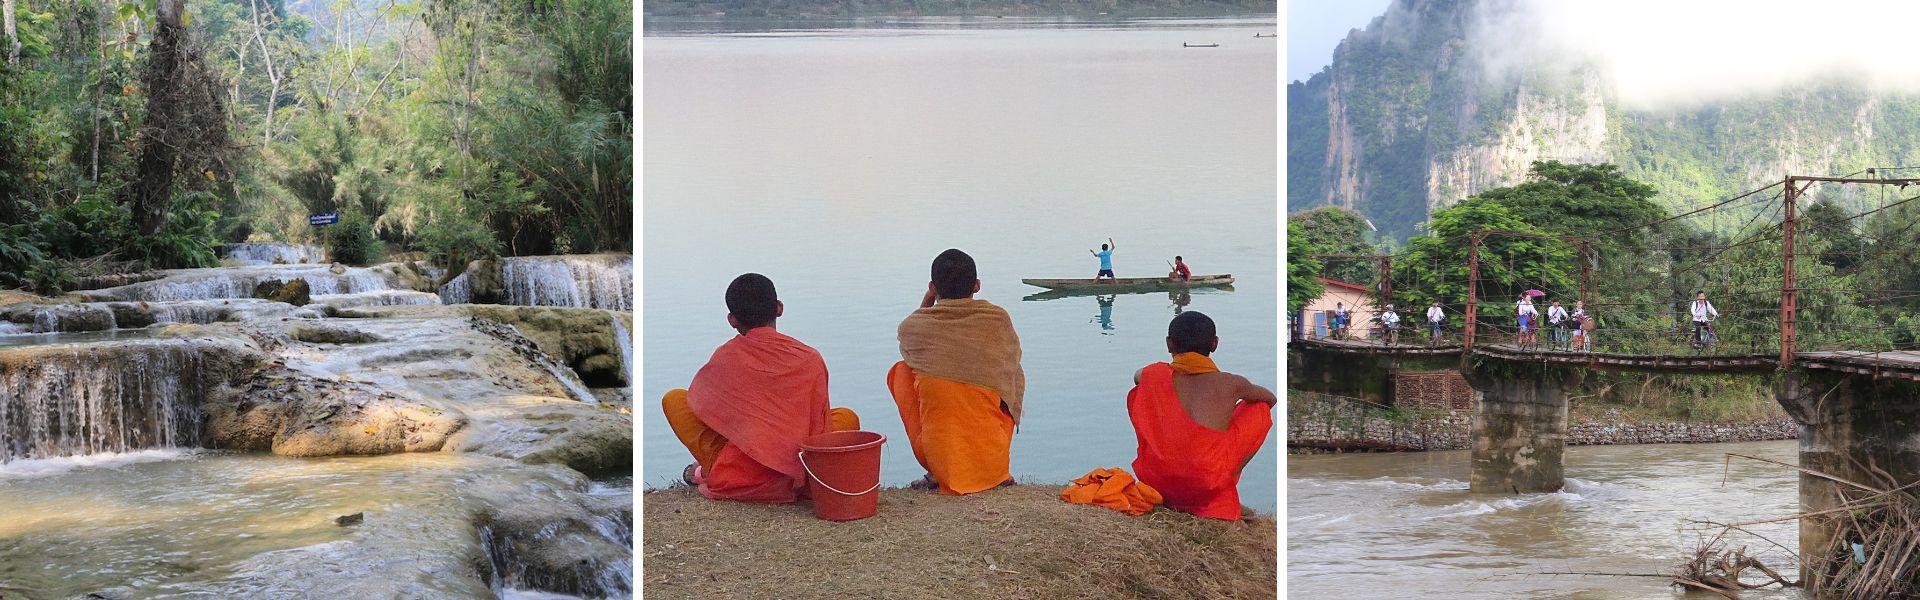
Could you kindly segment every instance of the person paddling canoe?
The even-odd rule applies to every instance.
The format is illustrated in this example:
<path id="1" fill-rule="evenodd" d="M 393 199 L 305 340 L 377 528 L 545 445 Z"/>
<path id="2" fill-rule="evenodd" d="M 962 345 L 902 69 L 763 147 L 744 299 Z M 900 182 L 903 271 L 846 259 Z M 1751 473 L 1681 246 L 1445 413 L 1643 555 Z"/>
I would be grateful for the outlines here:
<path id="1" fill-rule="evenodd" d="M 1169 273 L 1169 280 L 1176 282 L 1188 282 L 1191 278 L 1191 273 L 1189 268 L 1183 261 L 1182 256 L 1176 256 L 1174 260 L 1173 270 Z"/>
<path id="2" fill-rule="evenodd" d="M 1097 283 L 1103 277 L 1107 278 L 1108 282 L 1112 283 L 1116 278 L 1112 265 L 1112 253 L 1116 246 L 1110 237 L 1107 244 L 1102 244 L 1099 251 L 1089 251 L 1100 260 L 1099 270 L 1094 278 Z"/>

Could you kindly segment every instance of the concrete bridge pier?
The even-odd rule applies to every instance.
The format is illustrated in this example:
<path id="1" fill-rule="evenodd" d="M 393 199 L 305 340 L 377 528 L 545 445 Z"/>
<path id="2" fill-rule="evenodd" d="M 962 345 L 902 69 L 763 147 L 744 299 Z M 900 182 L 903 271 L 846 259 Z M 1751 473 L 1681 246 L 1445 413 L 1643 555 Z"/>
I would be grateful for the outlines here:
<path id="1" fill-rule="evenodd" d="M 1776 387 L 1776 400 L 1800 425 L 1799 466 L 1884 490 L 1920 480 L 1920 382 L 1822 370 L 1789 369 Z M 1817 589 L 1822 569 L 1840 531 L 1844 513 L 1802 518 L 1799 525 L 1801 576 L 1810 589 Z M 1799 482 L 1800 510 L 1811 514 L 1840 506 L 1839 490 L 1850 487 L 1823 477 L 1802 473 Z"/>
<path id="2" fill-rule="evenodd" d="M 1469 384 L 1482 394 L 1471 427 L 1472 450 L 1471 491 L 1481 493 L 1542 493 L 1558 491 L 1564 486 L 1563 456 L 1569 420 L 1568 393 L 1583 379 L 1585 369 L 1509 361 L 1492 360 L 1465 366 L 1462 371 Z"/>

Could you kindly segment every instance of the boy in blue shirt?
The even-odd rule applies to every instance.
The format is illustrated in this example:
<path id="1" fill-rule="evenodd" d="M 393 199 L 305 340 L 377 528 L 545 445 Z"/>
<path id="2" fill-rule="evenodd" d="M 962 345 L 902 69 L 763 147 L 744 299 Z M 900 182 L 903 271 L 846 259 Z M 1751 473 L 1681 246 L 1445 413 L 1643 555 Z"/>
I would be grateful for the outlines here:
<path id="1" fill-rule="evenodd" d="M 1114 273 L 1112 265 L 1112 254 L 1115 247 L 1112 238 L 1109 238 L 1108 243 L 1100 245 L 1101 251 L 1089 251 L 1100 260 L 1099 270 L 1095 278 L 1096 282 L 1103 277 L 1107 278 L 1110 282 L 1117 278 Z"/>

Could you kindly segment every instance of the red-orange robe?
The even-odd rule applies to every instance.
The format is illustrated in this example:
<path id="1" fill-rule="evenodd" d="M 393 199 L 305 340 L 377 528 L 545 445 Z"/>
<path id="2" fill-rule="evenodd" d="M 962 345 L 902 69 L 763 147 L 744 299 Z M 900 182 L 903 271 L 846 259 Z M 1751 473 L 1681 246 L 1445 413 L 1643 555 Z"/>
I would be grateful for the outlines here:
<path id="1" fill-rule="evenodd" d="M 751 329 L 722 345 L 695 377 L 687 390 L 670 392 L 662 402 L 668 421 L 701 465 L 700 492 L 708 498 L 767 503 L 795 502 L 806 485 L 806 477 L 797 455 L 801 439 L 831 430 L 858 429 L 858 419 L 849 409 L 829 409 L 828 374 L 823 360 L 816 350 L 769 327 Z"/>
<path id="2" fill-rule="evenodd" d="M 1243 463 L 1262 446 L 1272 425 L 1270 404 L 1243 401 L 1236 407 L 1226 431 L 1213 430 L 1192 420 L 1178 399 L 1173 383 L 1174 366 L 1162 361 L 1146 367 L 1128 398 L 1129 413 L 1139 442 L 1137 459 L 1132 463 L 1134 475 L 1161 493 L 1165 507 L 1205 517 L 1233 520 L 1242 518 L 1237 485 Z"/>

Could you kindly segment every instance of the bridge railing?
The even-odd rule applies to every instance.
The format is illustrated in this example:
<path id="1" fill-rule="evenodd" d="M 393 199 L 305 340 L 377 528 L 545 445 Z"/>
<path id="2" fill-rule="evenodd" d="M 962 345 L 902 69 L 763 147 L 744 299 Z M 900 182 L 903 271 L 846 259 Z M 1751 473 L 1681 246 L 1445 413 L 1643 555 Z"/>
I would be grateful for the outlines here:
<path id="1" fill-rule="evenodd" d="M 1746 356 L 1770 353 L 1778 348 L 1778 333 L 1774 330 L 1758 330 L 1747 327 L 1729 327 L 1717 322 L 1704 346 L 1697 343 L 1692 324 L 1664 319 L 1650 320 L 1618 326 L 1605 326 L 1606 320 L 1601 320 L 1602 325 L 1576 336 L 1571 325 L 1563 329 L 1548 325 L 1536 329 L 1532 340 L 1523 340 L 1514 319 L 1499 320 L 1483 319 L 1476 323 L 1476 346 L 1493 345 L 1518 346 L 1527 341 L 1526 349 L 1544 351 L 1585 351 L 1599 353 L 1659 356 L 1700 355 L 1711 356 Z"/>

